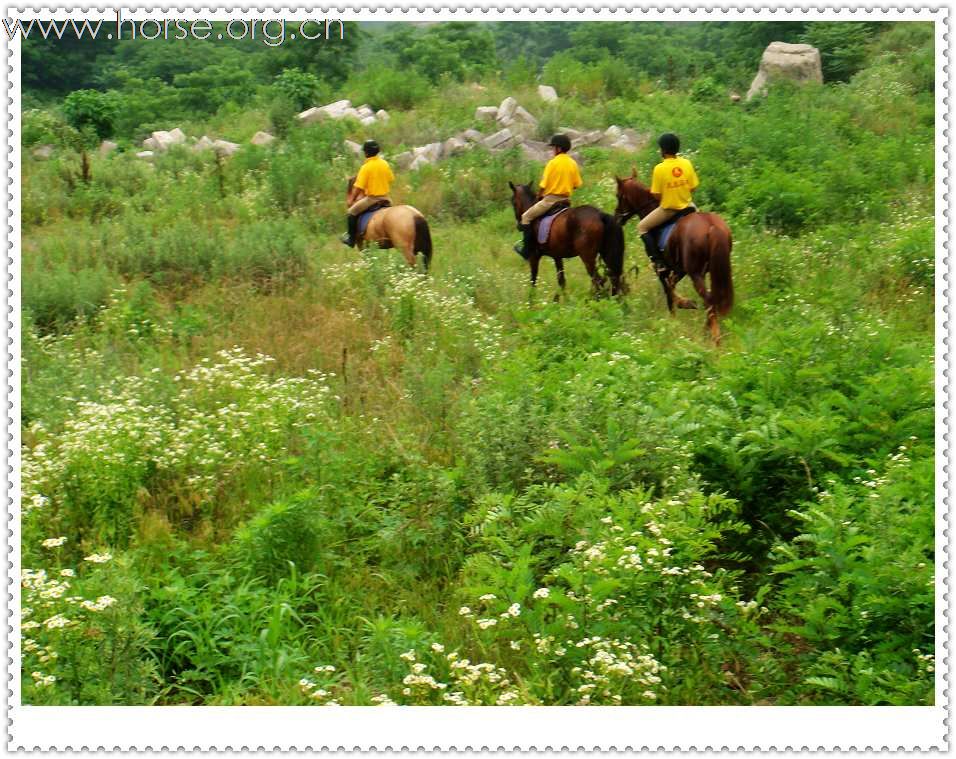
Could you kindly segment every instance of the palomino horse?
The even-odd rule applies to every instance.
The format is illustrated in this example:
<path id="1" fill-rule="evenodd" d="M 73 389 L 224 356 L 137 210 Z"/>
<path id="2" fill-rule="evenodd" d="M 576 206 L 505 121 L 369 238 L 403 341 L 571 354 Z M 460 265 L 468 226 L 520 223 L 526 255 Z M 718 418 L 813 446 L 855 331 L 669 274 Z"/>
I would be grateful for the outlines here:
<path id="1" fill-rule="evenodd" d="M 695 212 L 679 219 L 668 240 L 663 256 L 667 268 L 658 273 L 666 297 L 669 310 L 674 313 L 675 302 L 679 308 L 697 308 L 695 303 L 675 294 L 676 284 L 686 275 L 690 277 L 707 310 L 707 325 L 716 344 L 720 343 L 720 331 L 717 318 L 729 312 L 733 304 L 734 295 L 730 259 L 732 240 L 730 229 L 721 217 L 711 213 Z M 618 203 L 615 216 L 622 226 L 634 215 L 642 218 L 659 205 L 647 187 L 638 182 L 635 170 L 630 178 L 616 178 Z M 705 276 L 709 271 L 711 290 L 706 289 Z"/>
<path id="2" fill-rule="evenodd" d="M 540 258 L 544 255 L 554 258 L 560 289 L 564 290 L 566 284 L 563 259 L 580 256 L 591 279 L 594 292 L 601 292 L 606 281 L 597 272 L 595 263 L 599 253 L 610 275 L 612 296 L 620 294 L 624 286 L 623 280 L 624 237 L 622 228 L 613 217 L 592 206 L 579 206 L 560 213 L 553 222 L 546 245 L 537 245 L 537 254 L 529 257 L 532 285 L 536 284 Z M 529 185 L 515 185 L 509 182 L 513 194 L 512 202 L 516 219 L 520 221 L 522 214 L 538 200 Z"/>
<path id="3" fill-rule="evenodd" d="M 422 253 L 425 272 L 429 270 L 432 254 L 432 243 L 428 224 L 424 216 L 415 208 L 409 205 L 387 206 L 375 213 L 370 219 L 364 233 L 356 235 L 356 246 L 361 248 L 375 242 L 381 248 L 397 247 L 402 252 L 409 266 L 414 268 L 416 263 L 415 253 Z M 350 177 L 348 185 L 346 202 L 348 206 L 355 202 L 358 190 L 353 187 L 355 177 Z"/>

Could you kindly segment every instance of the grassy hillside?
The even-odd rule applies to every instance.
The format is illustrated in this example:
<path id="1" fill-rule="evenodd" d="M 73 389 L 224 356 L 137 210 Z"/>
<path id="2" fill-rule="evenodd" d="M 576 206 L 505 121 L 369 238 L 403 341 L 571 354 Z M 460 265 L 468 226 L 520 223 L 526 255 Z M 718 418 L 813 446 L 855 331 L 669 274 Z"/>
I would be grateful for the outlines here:
<path id="1" fill-rule="evenodd" d="M 932 75 L 912 63 L 932 58 L 932 26 L 900 23 L 871 32 L 847 81 L 799 89 L 782 86 L 750 106 L 731 103 L 719 79 L 695 75 L 676 87 L 650 77 L 619 93 L 598 64 L 564 62 L 539 42 L 562 99 L 551 107 L 537 101 L 534 79 L 483 71 L 436 79 L 370 132 L 349 121 L 292 128 L 274 147 L 243 149 L 227 161 L 176 149 L 147 164 L 124 152 L 92 160 L 88 183 L 67 137 L 48 161 L 23 159 L 22 605 L 24 701 L 39 704 L 524 704 L 930 704 L 934 697 L 934 120 Z M 378 138 L 388 156 L 474 125 L 475 106 L 497 103 L 508 94 L 540 116 L 542 137 L 560 125 L 678 132 L 702 179 L 698 204 L 725 216 L 734 231 L 735 304 L 719 351 L 707 340 L 700 311 L 669 316 L 632 224 L 626 230 L 629 296 L 593 299 L 582 265 L 569 261 L 569 298 L 554 303 L 555 273 L 546 262 L 536 292 L 529 289 L 527 265 L 510 249 L 516 235 L 507 184 L 541 173 L 518 152 L 471 152 L 399 177 L 392 197 L 419 207 L 431 223 L 435 254 L 430 277 L 409 271 L 394 250 L 355 252 L 342 246 L 345 179 L 358 168 L 341 141 Z M 638 155 L 585 147 L 578 201 L 614 210 L 614 175 L 648 174 L 656 158 L 650 146 Z M 265 100 L 159 126 L 244 141 L 279 118 Z M 66 133 L 55 108 L 24 114 L 24 143 L 31 145 Z M 328 91 L 375 103 L 359 76 Z"/>

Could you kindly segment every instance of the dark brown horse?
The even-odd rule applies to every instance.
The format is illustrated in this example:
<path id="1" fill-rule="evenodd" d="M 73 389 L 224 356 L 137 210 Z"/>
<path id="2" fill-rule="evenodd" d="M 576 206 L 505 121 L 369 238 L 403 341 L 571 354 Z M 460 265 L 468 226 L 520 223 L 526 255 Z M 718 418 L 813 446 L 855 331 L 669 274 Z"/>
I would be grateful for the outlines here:
<path id="1" fill-rule="evenodd" d="M 416 253 L 422 253 L 425 273 L 429 271 L 432 255 L 432 243 L 428 224 L 422 213 L 410 205 L 400 205 L 386 207 L 372 216 L 363 234 L 357 235 L 356 244 L 360 249 L 371 243 L 376 243 L 382 248 L 396 247 L 401 251 L 410 267 L 414 268 L 416 264 Z M 348 206 L 355 202 L 358 191 L 353 187 L 355 176 L 349 178 L 347 189 L 346 204 Z"/>
<path id="2" fill-rule="evenodd" d="M 605 280 L 596 270 L 597 255 L 601 257 L 610 276 L 612 296 L 620 294 L 624 285 L 623 281 L 624 237 L 622 228 L 613 217 L 592 206 L 578 206 L 561 213 L 553 222 L 547 244 L 536 246 L 537 252 L 529 257 L 532 285 L 536 284 L 540 258 L 545 255 L 554 258 L 559 284 L 563 292 L 566 284 L 563 259 L 580 256 L 591 279 L 594 293 L 604 289 Z M 508 182 L 513 194 L 512 203 L 516 219 L 520 221 L 521 215 L 538 200 L 529 185 L 518 185 Z"/>
<path id="3" fill-rule="evenodd" d="M 658 273 L 666 297 L 669 310 L 674 313 L 675 304 L 681 308 L 696 308 L 696 303 L 676 295 L 675 286 L 685 275 L 690 277 L 707 310 L 707 325 L 715 343 L 720 343 L 720 331 L 717 318 L 729 312 L 733 304 L 734 295 L 730 259 L 732 240 L 730 229 L 721 217 L 711 213 L 695 212 L 681 218 L 671 233 L 663 255 L 666 268 Z M 635 170 L 630 178 L 616 178 L 618 203 L 615 216 L 622 226 L 634 215 L 642 218 L 659 205 L 647 187 L 638 182 Z M 710 276 L 711 291 L 707 290 L 705 280 L 707 272 Z"/>

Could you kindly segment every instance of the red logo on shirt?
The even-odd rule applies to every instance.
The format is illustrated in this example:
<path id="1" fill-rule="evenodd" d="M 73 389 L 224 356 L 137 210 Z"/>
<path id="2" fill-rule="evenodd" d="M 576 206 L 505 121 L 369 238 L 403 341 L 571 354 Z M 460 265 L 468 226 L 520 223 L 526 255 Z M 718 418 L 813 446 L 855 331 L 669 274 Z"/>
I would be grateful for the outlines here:
<path id="1" fill-rule="evenodd" d="M 679 167 L 674 167 L 672 170 L 672 175 L 675 177 L 681 177 L 683 173 L 682 169 Z"/>

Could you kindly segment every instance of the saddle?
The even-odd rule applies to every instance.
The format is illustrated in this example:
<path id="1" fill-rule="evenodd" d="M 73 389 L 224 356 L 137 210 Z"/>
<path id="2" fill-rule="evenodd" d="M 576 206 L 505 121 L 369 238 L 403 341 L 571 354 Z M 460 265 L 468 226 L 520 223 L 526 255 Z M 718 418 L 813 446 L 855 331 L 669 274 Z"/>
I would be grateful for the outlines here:
<path id="1" fill-rule="evenodd" d="M 543 215 L 536 220 L 537 226 L 537 236 L 536 238 L 538 245 L 546 245 L 549 237 L 552 224 L 557 216 L 570 208 L 570 201 L 564 201 L 555 204 Z"/>
<path id="2" fill-rule="evenodd" d="M 671 233 L 680 219 L 692 213 L 697 212 L 697 208 L 692 205 L 679 211 L 666 223 L 650 231 L 656 238 L 658 250 L 664 252 Z"/>
<path id="3" fill-rule="evenodd" d="M 392 206 L 389 200 L 383 200 L 374 204 L 360 214 L 358 218 L 358 233 L 363 236 L 364 235 L 370 220 L 375 213 L 384 208 Z"/>

